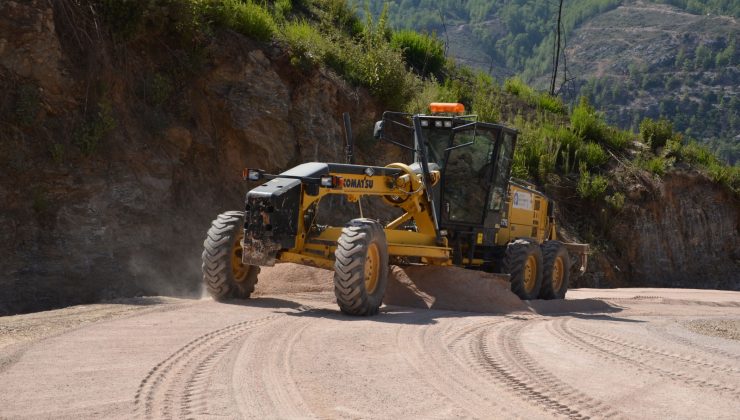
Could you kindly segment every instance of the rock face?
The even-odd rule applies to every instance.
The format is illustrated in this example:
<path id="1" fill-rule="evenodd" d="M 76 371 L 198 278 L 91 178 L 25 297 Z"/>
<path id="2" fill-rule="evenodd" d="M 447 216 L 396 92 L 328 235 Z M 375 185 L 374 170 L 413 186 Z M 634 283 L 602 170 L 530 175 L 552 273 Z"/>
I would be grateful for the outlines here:
<path id="1" fill-rule="evenodd" d="M 176 79 L 184 52 L 166 50 L 159 41 L 140 41 L 128 46 L 113 45 L 103 36 L 83 48 L 65 26 L 65 2 L 0 2 L 0 159 L 0 315 L 135 294 L 200 294 L 200 255 L 203 238 L 211 220 L 222 211 L 241 209 L 248 186 L 241 179 L 242 167 L 256 167 L 275 172 L 309 160 L 344 162 L 342 112 L 350 112 L 359 141 L 358 162 L 379 163 L 399 158 L 385 149 L 373 155 L 363 154 L 363 146 L 380 111 L 369 96 L 322 69 L 295 69 L 280 49 L 228 33 L 218 35 L 211 43 L 203 46 L 198 70 Z M 354 208 L 328 206 L 328 211 L 351 219 Z"/>
<path id="2" fill-rule="evenodd" d="M 606 283 L 601 285 L 627 286 L 709 288 L 740 290 L 740 207 L 738 197 L 700 175 L 688 173 L 675 173 L 666 176 L 656 191 L 641 190 L 637 192 L 609 233 L 616 252 L 611 268 L 601 263 Z"/>

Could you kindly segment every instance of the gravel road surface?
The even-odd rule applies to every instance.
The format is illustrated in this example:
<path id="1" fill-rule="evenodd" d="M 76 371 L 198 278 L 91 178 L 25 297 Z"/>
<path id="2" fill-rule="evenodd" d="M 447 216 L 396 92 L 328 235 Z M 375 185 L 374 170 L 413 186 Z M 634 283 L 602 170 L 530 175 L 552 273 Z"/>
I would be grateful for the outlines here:
<path id="1" fill-rule="evenodd" d="M 208 299 L 141 298 L 0 318 L 0 418 L 352 418 L 707 418 L 738 418 L 740 403 L 740 293 L 702 290 L 650 289 L 572 289 L 564 302 L 533 302 L 491 313 L 418 308 L 388 305 L 372 318 L 353 318 L 339 314 L 326 278 L 319 274 L 289 281 L 283 272 L 259 280 L 263 286 L 257 298 L 240 302 L 218 303 Z M 280 280 L 291 286 L 274 287 Z"/>

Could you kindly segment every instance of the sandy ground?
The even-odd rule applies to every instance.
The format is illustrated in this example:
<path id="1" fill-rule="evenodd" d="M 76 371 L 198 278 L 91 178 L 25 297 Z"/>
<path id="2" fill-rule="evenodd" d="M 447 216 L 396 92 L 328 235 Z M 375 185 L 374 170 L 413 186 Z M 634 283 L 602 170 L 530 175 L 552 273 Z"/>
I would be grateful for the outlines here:
<path id="1" fill-rule="evenodd" d="M 384 306 L 377 317 L 353 318 L 340 315 L 332 298 L 330 273 L 287 265 L 262 272 L 255 300 L 217 304 L 209 299 L 138 298 L 25 315 L 0 318 L 0 418 L 528 418 L 738 418 L 740 404 L 740 292 L 662 289 L 570 290 L 565 301 L 520 302 L 508 294 L 500 278 L 473 275 L 454 269 L 441 275 L 418 269 L 395 271 L 388 297 L 394 304 Z M 469 312 L 445 309 L 469 304 Z"/>

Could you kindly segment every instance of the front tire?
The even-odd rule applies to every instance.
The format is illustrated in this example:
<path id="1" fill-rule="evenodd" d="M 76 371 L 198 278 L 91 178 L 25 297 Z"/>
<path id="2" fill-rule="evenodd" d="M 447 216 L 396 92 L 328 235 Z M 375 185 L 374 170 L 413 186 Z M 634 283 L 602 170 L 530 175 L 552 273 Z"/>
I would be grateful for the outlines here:
<path id="1" fill-rule="evenodd" d="M 338 240 L 335 258 L 334 290 L 338 305 L 343 313 L 351 315 L 365 316 L 377 314 L 381 305 L 387 284 L 388 268 L 388 254 L 386 237 L 382 226 L 376 221 L 368 219 L 354 219 L 347 224 Z"/>
<path id="2" fill-rule="evenodd" d="M 544 264 L 543 273 L 543 280 L 539 298 L 548 299 L 564 299 L 569 285 L 570 269 L 570 260 L 568 251 L 561 241 L 547 241 L 542 246 Z"/>
<path id="3" fill-rule="evenodd" d="M 202 267 L 204 284 L 207 290 L 214 300 L 221 301 L 232 298 L 239 299 L 248 299 L 255 288 L 260 267 L 242 264 L 242 247 L 244 212 L 236 211 L 229 211 L 218 216 L 212 223 L 204 243 L 204 250 L 202 254 Z"/>
<path id="4" fill-rule="evenodd" d="M 508 244 L 502 266 L 502 271 L 510 275 L 511 290 L 523 300 L 532 300 L 537 298 L 539 294 L 542 282 L 543 272 L 543 261 L 542 252 L 538 244 L 530 240 L 524 239 L 518 239 Z"/>

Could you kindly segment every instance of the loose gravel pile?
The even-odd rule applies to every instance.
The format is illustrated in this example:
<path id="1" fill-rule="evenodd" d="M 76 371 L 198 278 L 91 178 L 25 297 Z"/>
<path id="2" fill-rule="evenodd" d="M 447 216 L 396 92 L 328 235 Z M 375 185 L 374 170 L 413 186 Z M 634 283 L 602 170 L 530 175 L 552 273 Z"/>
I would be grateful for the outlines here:
<path id="1" fill-rule="evenodd" d="M 695 320 L 687 322 L 684 325 L 690 330 L 697 333 L 705 335 L 740 341 L 740 320 L 734 319 L 706 319 L 702 320 Z"/>

